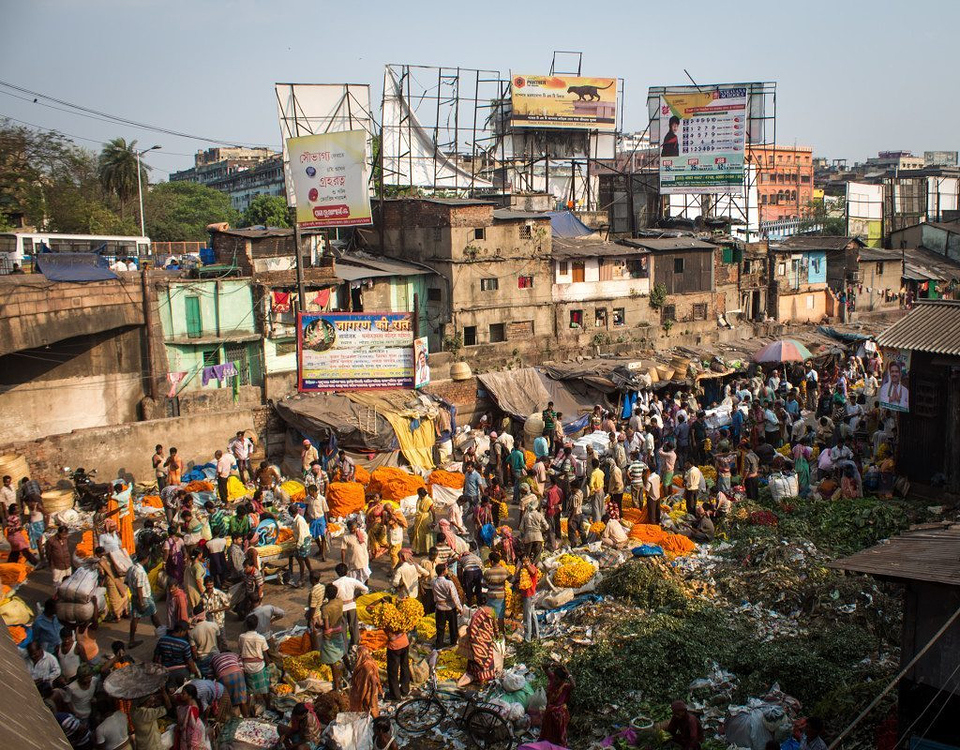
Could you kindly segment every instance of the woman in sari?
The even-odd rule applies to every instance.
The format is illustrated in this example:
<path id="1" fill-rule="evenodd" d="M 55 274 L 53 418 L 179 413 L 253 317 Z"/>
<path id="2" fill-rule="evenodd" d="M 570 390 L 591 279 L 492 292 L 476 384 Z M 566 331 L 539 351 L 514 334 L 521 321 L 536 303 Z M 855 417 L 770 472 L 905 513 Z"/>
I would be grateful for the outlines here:
<path id="1" fill-rule="evenodd" d="M 343 688 L 343 665 L 342 661 L 345 654 L 343 631 L 343 602 L 338 597 L 338 588 L 332 584 L 328 584 L 325 588 L 325 602 L 316 612 L 314 616 L 315 631 L 319 634 L 320 663 L 331 666 L 333 689 L 338 691 Z"/>
<path id="2" fill-rule="evenodd" d="M 384 507 L 380 494 L 375 492 L 369 502 L 366 513 L 366 522 L 369 556 L 372 561 L 388 550 L 387 537 L 387 530 L 383 521 Z"/>
<path id="3" fill-rule="evenodd" d="M 128 591 L 122 577 L 118 576 L 111 560 L 105 553 L 103 547 L 98 547 L 95 551 L 98 561 L 98 569 L 101 584 L 106 588 L 107 601 L 110 621 L 118 621 L 128 612 Z"/>
<path id="4" fill-rule="evenodd" d="M 481 604 L 473 614 L 467 628 L 467 632 L 470 642 L 468 662 L 466 671 L 458 682 L 458 686 L 462 687 L 473 682 L 481 684 L 488 682 L 495 677 L 495 668 L 493 642 L 496 636 L 496 621 L 491 609 L 483 604 L 484 599 L 481 594 L 480 600 Z"/>
<path id="5" fill-rule="evenodd" d="M 190 562 L 185 571 L 184 578 L 184 588 L 188 600 L 189 610 L 192 614 L 196 605 L 200 603 L 204 592 L 204 580 L 206 573 L 202 560 L 202 554 L 201 550 L 197 549 L 190 553 Z"/>
<path id="6" fill-rule="evenodd" d="M 169 578 L 183 585 L 185 565 L 185 546 L 181 534 L 180 527 L 176 525 L 171 525 L 169 535 L 163 544 L 164 568 Z"/>
<path id="7" fill-rule="evenodd" d="M 497 529 L 500 537 L 499 546 L 499 551 L 505 563 L 512 565 L 516 564 L 517 554 L 517 543 L 509 526 L 504 525 Z"/>
<path id="8" fill-rule="evenodd" d="M 179 582 L 172 578 L 169 579 L 167 596 L 167 619 L 168 629 L 172 630 L 176 623 L 183 621 L 189 622 L 190 618 L 190 611 L 188 608 L 188 602 L 186 594 Z"/>
<path id="9" fill-rule="evenodd" d="M 567 729 L 570 717 L 568 703 L 575 685 L 573 678 L 568 673 L 565 667 L 560 664 L 551 670 L 547 669 L 548 683 L 546 691 L 547 704 L 543 714 L 542 723 L 539 740 L 551 742 L 556 745 L 567 746 Z"/>
<path id="10" fill-rule="evenodd" d="M 206 736 L 206 728 L 201 718 L 200 700 L 195 686 L 188 683 L 180 690 L 180 701 L 177 707 L 176 740 L 174 750 L 203 750 L 208 747 Z"/>
<path id="11" fill-rule="evenodd" d="M 446 543 L 454 552 L 457 558 L 464 554 L 469 550 L 469 544 L 452 530 L 452 525 L 449 520 L 444 519 L 439 522 L 439 530 Z"/>
<path id="12" fill-rule="evenodd" d="M 424 555 L 428 553 L 430 545 L 430 527 L 433 522 L 432 510 L 433 506 L 433 500 L 424 488 L 417 488 L 418 496 L 415 519 L 411 537 L 411 545 L 414 553 L 418 555 Z"/>
<path id="13" fill-rule="evenodd" d="M 378 698 L 381 691 L 381 682 L 379 674 L 379 668 L 368 647 L 360 645 L 357 651 L 357 661 L 352 674 L 350 685 L 350 712 L 369 712 L 372 717 L 377 717 L 379 713 Z"/>
<path id="14" fill-rule="evenodd" d="M 792 452 L 794 461 L 794 468 L 796 472 L 798 480 L 798 485 L 801 495 L 806 495 L 810 485 L 811 473 L 809 461 L 812 456 L 812 450 L 806 440 L 793 446 Z"/>

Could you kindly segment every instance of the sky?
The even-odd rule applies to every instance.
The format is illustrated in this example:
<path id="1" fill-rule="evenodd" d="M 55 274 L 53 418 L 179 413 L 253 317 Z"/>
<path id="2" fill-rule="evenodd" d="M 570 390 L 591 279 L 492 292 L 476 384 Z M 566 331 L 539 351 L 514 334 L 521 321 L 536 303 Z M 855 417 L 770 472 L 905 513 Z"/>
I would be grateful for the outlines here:
<path id="1" fill-rule="evenodd" d="M 273 83 L 371 83 L 372 98 L 379 103 L 384 63 L 449 66 L 547 74 L 555 50 L 581 51 L 583 75 L 624 78 L 624 131 L 642 131 L 647 124 L 646 93 L 650 85 L 688 84 L 685 68 L 699 84 L 750 81 L 777 81 L 777 143 L 813 146 L 815 155 L 859 161 L 882 150 L 960 149 L 960 98 L 955 96 L 956 30 L 960 25 L 960 4 L 954 0 L 913 0 L 908 5 L 894 0 L 809 0 L 804 3 L 698 0 L 594 4 L 579 2 L 425 0 L 340 2 L 289 0 L 0 0 L 6 33 L 0 48 L 0 80 L 108 114 L 207 138 L 246 144 L 280 145 Z M 146 156 L 154 181 L 192 165 L 194 152 L 214 144 L 77 115 L 54 103 L 0 87 L 0 116 L 70 135 L 78 144 L 97 150 L 103 141 L 119 136 L 163 148 Z"/>

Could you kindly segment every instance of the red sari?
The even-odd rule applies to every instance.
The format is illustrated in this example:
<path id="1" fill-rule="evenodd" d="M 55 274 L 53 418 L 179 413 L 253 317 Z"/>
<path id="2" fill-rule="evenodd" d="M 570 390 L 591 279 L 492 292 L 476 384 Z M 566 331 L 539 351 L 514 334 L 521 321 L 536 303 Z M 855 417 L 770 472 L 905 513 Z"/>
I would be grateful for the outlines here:
<path id="1" fill-rule="evenodd" d="M 495 675 L 495 667 L 493 645 L 496 630 L 494 620 L 489 609 L 485 607 L 479 607 L 472 617 L 468 626 L 468 633 L 470 641 L 470 655 L 467 666 L 467 671 L 477 682 L 482 683 L 492 680 Z"/>
<path id="2" fill-rule="evenodd" d="M 540 736 L 541 741 L 545 740 L 561 746 L 567 746 L 567 732 L 570 716 L 569 709 L 567 705 L 573 689 L 573 683 L 569 678 L 563 679 L 551 671 L 546 692 L 547 698 L 547 705 L 543 714 Z"/>

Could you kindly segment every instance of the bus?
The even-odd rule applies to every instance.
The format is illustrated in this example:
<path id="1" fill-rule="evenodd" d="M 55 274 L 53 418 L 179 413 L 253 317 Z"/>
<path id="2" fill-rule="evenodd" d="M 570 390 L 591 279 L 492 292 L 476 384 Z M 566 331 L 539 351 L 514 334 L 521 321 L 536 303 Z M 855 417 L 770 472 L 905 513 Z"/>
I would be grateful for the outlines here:
<path id="1" fill-rule="evenodd" d="M 138 267 L 142 260 L 151 256 L 151 241 L 148 237 L 138 236 L 79 235 L 42 232 L 2 232 L 0 236 L 0 274 L 9 274 L 13 269 L 15 264 L 25 271 L 30 271 L 36 254 L 46 248 L 53 252 L 99 253 L 110 263 L 119 257 L 137 260 Z"/>

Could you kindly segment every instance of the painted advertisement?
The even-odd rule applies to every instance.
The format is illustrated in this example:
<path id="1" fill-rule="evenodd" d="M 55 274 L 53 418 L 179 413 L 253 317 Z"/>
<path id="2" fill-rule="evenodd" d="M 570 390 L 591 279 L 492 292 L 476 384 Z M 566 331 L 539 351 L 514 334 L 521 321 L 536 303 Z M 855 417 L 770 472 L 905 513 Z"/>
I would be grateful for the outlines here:
<path id="1" fill-rule="evenodd" d="M 884 348 L 883 353 L 885 364 L 884 371 L 878 394 L 879 407 L 899 412 L 909 412 L 909 382 L 911 359 L 911 350 L 890 349 Z"/>
<path id="2" fill-rule="evenodd" d="M 366 159 L 366 133 L 363 129 L 289 138 L 286 142 L 289 159 L 289 170 L 294 182 L 297 224 L 303 229 L 368 225 L 372 223 Z"/>
<path id="3" fill-rule="evenodd" d="M 414 339 L 414 387 L 418 389 L 429 384 L 431 375 L 428 360 L 429 349 L 428 344 L 428 338 L 424 336 Z"/>
<path id="4" fill-rule="evenodd" d="M 538 128 L 568 128 L 607 131 L 614 131 L 616 127 L 617 105 L 617 79 L 552 75 L 544 76 L 513 75 L 511 79 L 512 126 Z"/>
<path id="5" fill-rule="evenodd" d="M 745 86 L 721 86 L 708 90 L 680 93 L 663 93 L 659 99 L 660 141 L 660 184 L 662 194 L 681 193 L 742 193 L 744 180 L 744 151 L 747 129 L 747 90 Z"/>
<path id="6" fill-rule="evenodd" d="M 411 388 L 414 384 L 414 330 L 412 313 L 374 313 L 302 313 L 298 315 L 298 390 L 302 392 L 388 388 Z"/>

